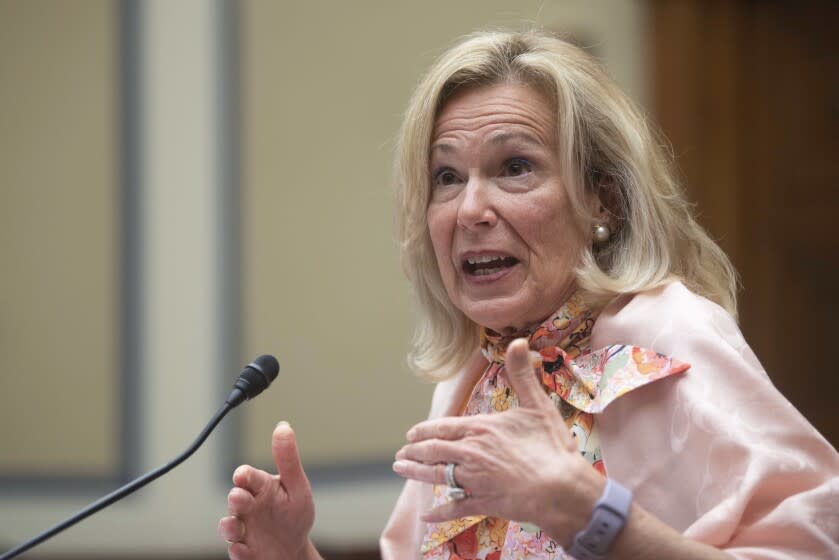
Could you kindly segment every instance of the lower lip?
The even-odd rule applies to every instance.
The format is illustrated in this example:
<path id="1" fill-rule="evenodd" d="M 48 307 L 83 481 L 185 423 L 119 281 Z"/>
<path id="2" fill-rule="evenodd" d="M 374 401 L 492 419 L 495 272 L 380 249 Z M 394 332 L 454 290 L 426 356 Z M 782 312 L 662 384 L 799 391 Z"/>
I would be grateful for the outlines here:
<path id="1" fill-rule="evenodd" d="M 479 275 L 473 275 L 463 271 L 463 275 L 469 284 L 484 285 L 496 282 L 511 274 L 514 269 L 521 264 L 518 262 L 511 266 L 503 268 L 497 272 L 491 274 Z"/>

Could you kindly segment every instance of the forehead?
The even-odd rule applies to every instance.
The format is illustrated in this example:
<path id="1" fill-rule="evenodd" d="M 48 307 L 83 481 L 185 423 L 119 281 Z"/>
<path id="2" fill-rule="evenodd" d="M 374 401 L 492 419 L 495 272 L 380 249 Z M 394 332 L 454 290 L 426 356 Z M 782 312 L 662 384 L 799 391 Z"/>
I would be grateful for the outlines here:
<path id="1" fill-rule="evenodd" d="M 533 134 L 546 145 L 553 144 L 556 127 L 554 110 L 543 95 L 531 86 L 515 83 L 503 83 L 490 86 L 471 88 L 456 94 L 443 105 L 435 121 L 432 144 L 440 140 L 496 130 L 519 129 Z"/>

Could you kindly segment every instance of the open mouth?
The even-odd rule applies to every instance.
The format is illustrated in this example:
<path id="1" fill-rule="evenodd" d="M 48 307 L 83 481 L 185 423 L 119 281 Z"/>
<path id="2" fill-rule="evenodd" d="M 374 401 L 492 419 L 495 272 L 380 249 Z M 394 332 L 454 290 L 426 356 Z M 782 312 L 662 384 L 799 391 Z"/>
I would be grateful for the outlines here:
<path id="1" fill-rule="evenodd" d="M 474 276 L 482 276 L 491 275 L 500 272 L 517 264 L 519 260 L 513 257 L 503 256 L 498 255 L 494 256 L 477 256 L 468 258 L 463 261 L 462 268 L 466 274 Z"/>

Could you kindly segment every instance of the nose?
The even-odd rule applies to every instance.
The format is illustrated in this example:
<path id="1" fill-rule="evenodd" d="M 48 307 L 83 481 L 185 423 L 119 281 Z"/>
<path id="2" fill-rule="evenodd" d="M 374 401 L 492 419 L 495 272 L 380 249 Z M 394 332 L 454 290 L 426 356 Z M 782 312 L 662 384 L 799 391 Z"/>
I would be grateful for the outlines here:
<path id="1" fill-rule="evenodd" d="M 492 200 L 489 183 L 481 178 L 470 173 L 470 177 L 461 194 L 457 222 L 460 227 L 469 230 L 476 230 L 487 227 L 492 228 L 497 222 L 498 218 Z"/>

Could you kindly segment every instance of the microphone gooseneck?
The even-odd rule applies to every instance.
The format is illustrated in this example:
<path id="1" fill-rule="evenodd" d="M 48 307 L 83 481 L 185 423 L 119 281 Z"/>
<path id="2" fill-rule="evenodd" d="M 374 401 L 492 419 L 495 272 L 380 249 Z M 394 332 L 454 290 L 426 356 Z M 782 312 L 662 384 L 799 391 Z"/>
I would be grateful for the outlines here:
<path id="1" fill-rule="evenodd" d="M 87 506 L 71 517 L 24 543 L 8 551 L 0 556 L 0 560 L 10 560 L 130 494 L 170 471 L 191 456 L 203 443 L 228 412 L 246 400 L 250 400 L 266 389 L 279 373 L 279 363 L 272 355 L 262 355 L 246 366 L 235 383 L 233 390 L 225 402 L 215 414 L 199 435 L 183 453 L 168 463 L 137 478 Z"/>

